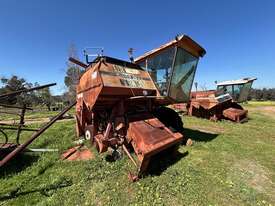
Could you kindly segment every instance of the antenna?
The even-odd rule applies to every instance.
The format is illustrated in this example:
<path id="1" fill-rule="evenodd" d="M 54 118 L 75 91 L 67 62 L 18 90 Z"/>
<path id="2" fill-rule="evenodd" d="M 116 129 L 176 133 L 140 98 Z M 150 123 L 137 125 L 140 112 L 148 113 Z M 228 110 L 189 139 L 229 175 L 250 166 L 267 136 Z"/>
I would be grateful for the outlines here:
<path id="1" fill-rule="evenodd" d="M 134 62 L 133 53 L 134 49 L 133 48 L 129 48 L 128 51 L 128 55 L 131 62 Z"/>
<path id="2" fill-rule="evenodd" d="M 196 82 L 194 83 L 196 90 L 197 93 L 198 82 Z"/>

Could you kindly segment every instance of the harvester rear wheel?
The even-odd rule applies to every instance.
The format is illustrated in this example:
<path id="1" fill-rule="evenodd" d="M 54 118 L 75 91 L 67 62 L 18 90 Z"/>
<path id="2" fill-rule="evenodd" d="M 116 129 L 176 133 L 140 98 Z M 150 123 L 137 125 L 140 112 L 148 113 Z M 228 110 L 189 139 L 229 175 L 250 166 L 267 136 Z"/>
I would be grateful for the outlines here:
<path id="1" fill-rule="evenodd" d="M 158 107 L 154 112 L 154 116 L 158 118 L 163 124 L 174 132 L 178 132 L 183 133 L 183 123 L 181 118 L 177 112 L 170 108 L 166 107 Z"/>

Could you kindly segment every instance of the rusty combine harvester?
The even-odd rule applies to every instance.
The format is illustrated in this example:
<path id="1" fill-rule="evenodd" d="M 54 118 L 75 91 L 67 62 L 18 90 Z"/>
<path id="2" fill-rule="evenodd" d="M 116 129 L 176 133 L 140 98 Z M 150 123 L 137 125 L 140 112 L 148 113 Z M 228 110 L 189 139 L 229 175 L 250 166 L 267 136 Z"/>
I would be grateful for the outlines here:
<path id="1" fill-rule="evenodd" d="M 247 117 L 248 111 L 243 109 L 243 108 L 239 103 L 247 101 L 248 95 L 251 88 L 253 82 L 257 78 L 243 78 L 245 79 L 236 80 L 221 82 L 217 84 L 217 90 L 199 91 L 191 93 L 191 100 L 189 104 L 187 104 L 187 110 L 189 115 L 194 116 L 205 118 L 216 121 L 222 119 L 228 119 L 235 122 L 242 122 L 247 121 Z"/>
<path id="2" fill-rule="evenodd" d="M 164 106 L 174 103 L 188 102 L 190 96 L 190 92 L 199 58 L 206 54 L 205 50 L 188 36 L 183 35 L 170 42 L 135 59 L 134 63 L 128 62 L 105 56 L 99 56 L 92 61 L 85 64 L 70 57 L 71 61 L 85 68 L 85 72 L 81 78 L 77 90 L 76 119 L 77 119 L 76 128 L 79 138 L 83 135 L 95 145 L 99 153 L 106 152 L 109 147 L 116 151 L 121 147 L 138 169 L 139 174 L 143 173 L 147 168 L 150 161 L 153 156 L 169 148 L 176 149 L 178 145 L 182 143 L 183 139 L 183 135 L 175 129 L 182 125 L 176 125 L 170 122 L 165 121 L 174 115 L 173 110 L 168 110 Z M 132 148 L 137 157 L 137 161 L 129 152 Z"/>

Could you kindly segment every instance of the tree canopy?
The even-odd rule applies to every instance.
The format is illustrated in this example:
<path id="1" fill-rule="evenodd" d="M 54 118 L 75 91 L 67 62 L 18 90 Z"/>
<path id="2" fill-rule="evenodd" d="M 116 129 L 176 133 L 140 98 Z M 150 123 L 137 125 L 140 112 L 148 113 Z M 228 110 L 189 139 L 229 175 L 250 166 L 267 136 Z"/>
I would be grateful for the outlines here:
<path id="1" fill-rule="evenodd" d="M 275 101 L 275 88 L 271 88 L 255 89 L 252 88 L 248 97 L 248 100 L 266 100 L 264 101 L 268 100 Z"/>
<path id="2" fill-rule="evenodd" d="M 70 102 L 75 101 L 76 97 L 76 88 L 79 82 L 80 77 L 81 77 L 84 72 L 83 68 L 82 68 L 75 64 L 69 61 L 66 62 L 67 67 L 66 71 L 66 75 L 64 79 L 64 82 L 68 90 L 64 94 L 66 100 Z M 69 48 L 68 57 L 72 57 L 76 59 L 78 59 L 76 48 L 74 44 L 71 44 Z"/>
<path id="3" fill-rule="evenodd" d="M 1 99 L 0 103 L 9 104 L 14 104 L 22 106 L 24 105 L 28 106 L 45 105 L 50 111 L 50 107 L 53 103 L 53 97 L 51 93 L 49 88 L 43 88 L 45 89 L 31 91 L 26 93 L 22 93 L 19 95 L 8 96 L 7 98 Z M 32 83 L 28 82 L 23 78 L 21 78 L 15 75 L 14 75 L 9 78 L 3 77 L 0 80 L 3 86 L 0 89 L 0 94 L 4 94 L 24 89 L 28 89 L 30 88 L 39 86 L 39 84 L 37 83 Z"/>

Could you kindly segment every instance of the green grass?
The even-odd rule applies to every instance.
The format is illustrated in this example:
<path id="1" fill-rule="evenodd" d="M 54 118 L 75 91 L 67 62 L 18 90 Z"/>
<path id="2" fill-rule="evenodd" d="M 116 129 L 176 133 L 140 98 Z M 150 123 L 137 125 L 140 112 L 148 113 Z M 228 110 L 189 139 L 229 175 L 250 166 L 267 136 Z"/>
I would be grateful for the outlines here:
<path id="1" fill-rule="evenodd" d="M 59 113 L 55 111 L 45 111 L 35 112 L 31 111 L 26 111 L 25 118 L 26 119 L 33 119 L 44 118 L 52 116 L 54 116 Z M 0 119 L 1 120 L 18 120 L 19 118 L 19 116 L 18 115 L 8 114 L 1 114 Z M 19 110 L 14 110 L 14 112 L 18 113 L 22 112 Z"/>
<path id="2" fill-rule="evenodd" d="M 58 114 L 61 111 L 49 111 L 46 109 L 44 109 L 40 111 L 35 111 L 40 109 L 38 108 L 34 108 L 34 110 L 26 110 L 25 117 L 26 120 L 29 120 L 38 119 L 52 117 Z M 19 120 L 19 116 L 17 115 L 10 114 L 6 114 L 0 113 L 0 121 L 3 120 Z M 20 114 L 21 112 L 21 110 L 15 109 L 9 109 L 9 111 L 13 113 L 17 113 Z M 74 115 L 75 111 L 75 109 L 71 109 L 68 113 L 71 115 Z M 3 111 L 4 111 L 4 109 L 0 109 Z"/>
<path id="3" fill-rule="evenodd" d="M 264 106 L 249 102 L 246 106 L 249 110 L 249 122 L 242 124 L 237 124 L 227 121 L 223 121 L 215 123 L 207 120 L 184 116 L 185 135 L 194 141 L 193 147 L 180 146 L 178 155 L 174 158 L 168 157 L 160 161 L 156 162 L 150 174 L 134 183 L 128 182 L 127 173 L 135 169 L 125 155 L 121 160 L 114 162 L 105 161 L 106 154 L 96 155 L 94 160 L 78 162 L 66 162 L 59 159 L 60 153 L 72 145 L 72 141 L 75 137 L 74 121 L 62 122 L 57 123 L 32 144 L 31 148 L 57 148 L 61 152 L 47 153 L 36 155 L 22 155 L 0 171 L 0 205 L 175 205 L 275 205 L 275 119 L 255 108 Z"/>
<path id="4" fill-rule="evenodd" d="M 244 104 L 244 105 L 253 106 L 251 107 L 266 106 L 275 106 L 275 101 L 247 101 L 249 102 Z"/>

